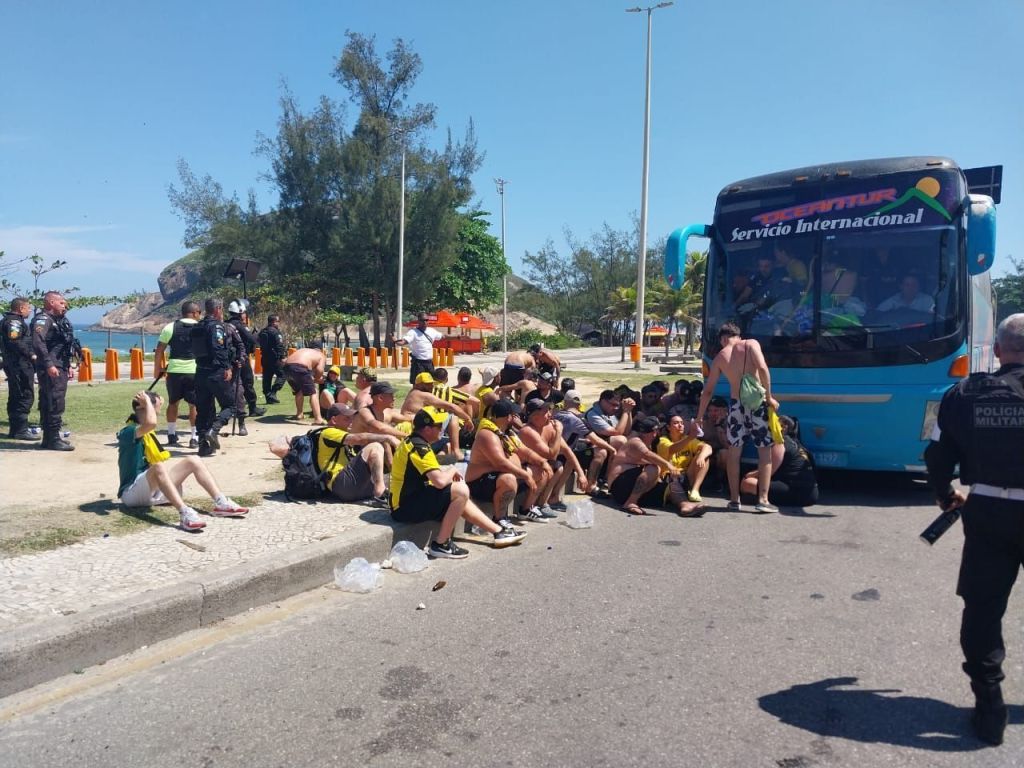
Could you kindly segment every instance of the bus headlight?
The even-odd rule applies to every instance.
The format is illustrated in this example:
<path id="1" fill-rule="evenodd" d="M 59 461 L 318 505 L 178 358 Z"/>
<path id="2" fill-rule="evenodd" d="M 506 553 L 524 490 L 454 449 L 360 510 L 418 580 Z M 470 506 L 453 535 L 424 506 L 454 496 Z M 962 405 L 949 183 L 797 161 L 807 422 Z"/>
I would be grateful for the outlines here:
<path id="1" fill-rule="evenodd" d="M 940 401 L 926 401 L 925 409 L 920 437 L 921 440 L 928 440 L 932 438 L 933 431 L 937 424 L 937 417 L 940 404 Z"/>

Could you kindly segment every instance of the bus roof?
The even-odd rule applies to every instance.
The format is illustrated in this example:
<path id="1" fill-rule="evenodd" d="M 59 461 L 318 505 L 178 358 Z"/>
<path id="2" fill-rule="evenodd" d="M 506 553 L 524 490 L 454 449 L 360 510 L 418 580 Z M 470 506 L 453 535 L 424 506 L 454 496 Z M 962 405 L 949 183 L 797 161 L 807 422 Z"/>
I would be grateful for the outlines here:
<path id="1" fill-rule="evenodd" d="M 823 164 L 788 170 L 749 178 L 729 184 L 720 191 L 719 197 L 725 197 L 732 194 L 781 189 L 802 185 L 809 182 L 818 182 L 836 179 L 866 179 L 889 173 L 909 171 L 927 171 L 941 168 L 950 169 L 958 169 L 957 164 L 952 159 L 936 156 L 915 156 L 851 161 Z"/>

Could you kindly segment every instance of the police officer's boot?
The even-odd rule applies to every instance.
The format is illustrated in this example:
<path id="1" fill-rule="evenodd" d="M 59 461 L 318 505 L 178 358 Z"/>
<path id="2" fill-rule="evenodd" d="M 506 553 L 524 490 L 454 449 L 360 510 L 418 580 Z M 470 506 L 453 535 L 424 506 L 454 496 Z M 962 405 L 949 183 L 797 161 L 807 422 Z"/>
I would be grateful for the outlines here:
<path id="1" fill-rule="evenodd" d="M 201 452 L 204 442 L 215 451 L 220 449 L 219 433 L 223 425 L 215 420 L 212 426 L 205 434 L 200 435 L 200 450 Z"/>
<path id="2" fill-rule="evenodd" d="M 199 440 L 198 451 L 198 456 L 202 458 L 208 457 L 213 455 L 217 452 L 211 445 L 209 441 L 205 437 Z"/>
<path id="3" fill-rule="evenodd" d="M 252 417 L 257 417 L 265 415 L 267 409 L 258 407 L 255 400 L 248 404 L 248 415 Z"/>
<path id="4" fill-rule="evenodd" d="M 9 438 L 15 440 L 36 442 L 39 439 L 37 435 L 33 434 L 26 426 L 15 431 L 13 431 L 9 434 Z"/>
<path id="5" fill-rule="evenodd" d="M 981 740 L 989 744 L 997 746 L 1002 744 L 1004 732 L 1009 717 L 999 684 L 985 684 L 971 681 L 971 688 L 975 695 L 976 703 L 971 718 L 971 722 L 976 736 Z"/>
<path id="6" fill-rule="evenodd" d="M 41 449 L 59 451 L 75 451 L 74 446 L 62 438 L 59 433 L 44 433 L 43 441 L 40 446 Z"/>
<path id="7" fill-rule="evenodd" d="M 277 390 L 273 389 L 271 392 L 265 395 L 265 401 L 269 404 L 276 404 L 280 403 L 279 398 L 275 394 Z"/>
<path id="8" fill-rule="evenodd" d="M 247 436 L 248 432 L 245 426 L 245 416 L 237 416 L 237 435 L 242 436 Z"/>

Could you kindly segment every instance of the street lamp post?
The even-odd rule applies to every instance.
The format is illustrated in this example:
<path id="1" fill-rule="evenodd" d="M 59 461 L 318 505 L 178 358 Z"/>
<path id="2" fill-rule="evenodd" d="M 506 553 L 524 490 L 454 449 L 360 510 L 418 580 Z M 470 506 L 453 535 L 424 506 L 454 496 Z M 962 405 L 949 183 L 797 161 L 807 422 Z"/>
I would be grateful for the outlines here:
<path id="1" fill-rule="evenodd" d="M 501 199 L 501 242 L 503 263 L 507 265 L 505 250 L 505 210 L 504 189 L 508 181 L 501 178 L 495 178 L 498 193 Z M 507 271 L 503 275 L 502 331 L 502 351 L 507 353 L 508 349 L 507 341 L 508 321 L 507 298 L 508 294 L 507 289 Z"/>
<path id="2" fill-rule="evenodd" d="M 397 302 L 394 338 L 396 341 L 402 337 L 403 295 L 404 255 L 405 209 L 405 149 L 403 141 L 403 146 L 401 158 L 400 207 L 398 270 Z"/>
<path id="3" fill-rule="evenodd" d="M 661 2 L 656 5 L 644 8 L 638 7 L 626 9 L 626 12 L 635 13 L 647 11 L 647 31 L 645 97 L 643 139 L 642 184 L 639 241 L 635 342 L 642 353 L 644 317 L 647 221 L 648 196 L 650 109 L 651 53 L 652 17 L 654 10 L 671 6 L 674 2 Z M 641 366 L 639 355 L 633 367 L 638 371 Z"/>

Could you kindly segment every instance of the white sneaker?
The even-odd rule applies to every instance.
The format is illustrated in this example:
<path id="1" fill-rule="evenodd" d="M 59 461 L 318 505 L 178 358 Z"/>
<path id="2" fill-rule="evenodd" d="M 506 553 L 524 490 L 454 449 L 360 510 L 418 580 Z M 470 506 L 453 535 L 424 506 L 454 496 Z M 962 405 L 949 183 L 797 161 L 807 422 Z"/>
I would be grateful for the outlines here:
<path id="1" fill-rule="evenodd" d="M 239 505 L 229 498 L 222 504 L 215 504 L 211 513 L 213 516 L 222 517 L 242 517 L 248 514 L 249 509 Z"/>
<path id="2" fill-rule="evenodd" d="M 196 510 L 190 507 L 186 507 L 180 514 L 180 526 L 183 531 L 198 531 L 204 529 L 206 524 L 199 516 Z"/>

